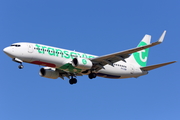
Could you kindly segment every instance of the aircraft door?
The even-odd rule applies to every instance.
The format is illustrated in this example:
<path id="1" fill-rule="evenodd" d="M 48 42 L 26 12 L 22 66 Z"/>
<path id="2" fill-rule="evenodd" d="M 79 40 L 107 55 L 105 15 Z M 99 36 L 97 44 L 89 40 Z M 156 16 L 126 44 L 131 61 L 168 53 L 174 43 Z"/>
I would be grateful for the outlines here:
<path id="1" fill-rule="evenodd" d="M 34 49 L 32 44 L 28 44 L 28 51 L 29 53 L 33 53 L 33 51 Z"/>

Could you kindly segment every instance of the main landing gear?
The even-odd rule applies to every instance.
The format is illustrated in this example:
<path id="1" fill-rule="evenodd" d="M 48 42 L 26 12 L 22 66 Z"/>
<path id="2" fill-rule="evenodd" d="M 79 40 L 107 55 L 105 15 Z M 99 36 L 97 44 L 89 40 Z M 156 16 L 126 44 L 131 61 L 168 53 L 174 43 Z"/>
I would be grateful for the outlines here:
<path id="1" fill-rule="evenodd" d="M 72 85 L 77 83 L 77 79 L 72 77 L 69 81 L 70 84 Z"/>
<path id="2" fill-rule="evenodd" d="M 72 85 L 77 83 L 77 79 L 72 76 L 71 77 L 70 81 L 69 79 L 69 84 L 71 84 Z M 91 73 L 88 75 L 89 79 L 91 79 L 96 78 L 97 74 L 95 73 Z"/>
<path id="3" fill-rule="evenodd" d="M 91 79 L 96 78 L 97 74 L 95 73 L 91 73 L 88 75 L 89 79 Z"/>

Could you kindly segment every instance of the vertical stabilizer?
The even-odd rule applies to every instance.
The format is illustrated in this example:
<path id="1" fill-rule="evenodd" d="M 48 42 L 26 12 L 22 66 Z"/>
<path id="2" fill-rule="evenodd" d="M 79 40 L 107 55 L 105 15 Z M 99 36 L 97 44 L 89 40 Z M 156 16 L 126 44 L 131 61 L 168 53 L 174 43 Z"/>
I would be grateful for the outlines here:
<path id="1" fill-rule="evenodd" d="M 125 60 L 136 66 L 145 67 L 147 63 L 148 58 L 149 48 L 146 48 L 146 49 L 133 53 L 132 53 L 130 57 Z M 145 46 L 146 45 L 150 44 L 151 38 L 151 36 L 149 35 L 145 35 L 144 37 L 138 45 L 137 47 Z"/>

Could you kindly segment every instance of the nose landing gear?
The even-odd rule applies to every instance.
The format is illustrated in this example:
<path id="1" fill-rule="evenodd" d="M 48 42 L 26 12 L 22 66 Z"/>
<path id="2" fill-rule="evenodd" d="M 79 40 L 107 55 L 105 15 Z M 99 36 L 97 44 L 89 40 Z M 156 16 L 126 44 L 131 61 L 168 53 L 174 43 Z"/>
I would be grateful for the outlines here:
<path id="1" fill-rule="evenodd" d="M 24 67 L 22 64 L 22 62 L 18 67 L 19 69 L 23 69 Z"/>
<path id="2" fill-rule="evenodd" d="M 14 61 L 21 64 L 17 67 L 20 69 L 24 68 L 23 64 L 22 66 L 23 61 L 17 58 L 13 58 L 13 62 Z"/>

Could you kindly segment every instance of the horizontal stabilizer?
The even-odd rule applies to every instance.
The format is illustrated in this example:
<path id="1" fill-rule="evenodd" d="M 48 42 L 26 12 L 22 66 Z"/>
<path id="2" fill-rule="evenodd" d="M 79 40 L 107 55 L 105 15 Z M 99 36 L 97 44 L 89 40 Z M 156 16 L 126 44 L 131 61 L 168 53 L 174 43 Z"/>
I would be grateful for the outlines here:
<path id="1" fill-rule="evenodd" d="M 170 62 L 159 64 L 149 66 L 143 67 L 141 67 L 141 70 L 148 71 L 161 67 L 169 64 L 175 63 L 177 61 L 174 61 Z"/>

